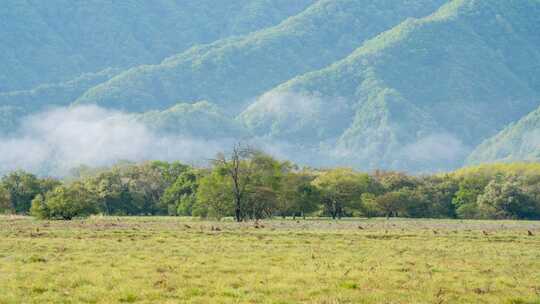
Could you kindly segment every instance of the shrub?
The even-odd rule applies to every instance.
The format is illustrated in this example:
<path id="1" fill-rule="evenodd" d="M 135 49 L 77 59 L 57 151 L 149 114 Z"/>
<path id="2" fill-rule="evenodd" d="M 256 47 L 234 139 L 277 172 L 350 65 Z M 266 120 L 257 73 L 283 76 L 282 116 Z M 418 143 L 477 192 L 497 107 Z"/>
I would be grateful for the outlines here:
<path id="1" fill-rule="evenodd" d="M 40 195 L 36 196 L 32 203 L 31 214 L 41 219 L 55 219 L 70 220 L 75 217 L 82 217 L 91 215 L 99 212 L 98 200 L 95 194 L 84 187 L 82 183 L 76 182 L 68 187 L 64 186 L 60 186 L 49 192 L 44 196 Z"/>

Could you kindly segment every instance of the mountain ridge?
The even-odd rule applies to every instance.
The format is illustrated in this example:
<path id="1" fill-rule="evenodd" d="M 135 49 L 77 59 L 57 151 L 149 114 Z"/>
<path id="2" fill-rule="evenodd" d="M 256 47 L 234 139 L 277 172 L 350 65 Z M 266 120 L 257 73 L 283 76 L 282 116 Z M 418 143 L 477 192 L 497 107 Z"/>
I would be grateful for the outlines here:
<path id="1" fill-rule="evenodd" d="M 290 17 L 278 25 L 240 37 L 228 38 L 197 50 L 189 50 L 184 53 L 165 60 L 159 65 L 147 66 L 133 69 L 89 90 L 75 102 L 78 104 L 93 103 L 107 107 L 128 108 L 143 111 L 151 107 L 163 108 L 171 105 L 178 100 L 198 100 L 203 99 L 230 107 L 235 105 L 239 108 L 268 89 L 299 74 L 314 69 L 321 68 L 346 55 L 366 39 L 397 24 L 404 18 L 414 15 L 428 14 L 445 1 L 437 0 L 391 1 L 381 1 L 364 0 L 362 4 L 372 4 L 363 6 L 357 1 L 349 0 L 323 0 L 314 4 L 298 15 Z M 373 12 L 379 12 L 380 16 Z"/>
<path id="2" fill-rule="evenodd" d="M 0 76 L 0 92 L 19 90 L 27 90 L 44 83 L 65 82 L 84 73 L 95 72 L 108 68 L 128 68 L 135 65 L 155 63 L 166 57 L 197 44 L 206 43 L 233 35 L 241 35 L 276 24 L 288 16 L 296 14 L 316 0 L 233 0 L 216 2 L 212 0 L 157 0 L 150 3 L 143 0 L 115 1 L 81 1 L 59 0 L 42 1 L 30 0 L 5 0 L 0 11 L 0 19 L 4 21 L 0 39 L 0 62 L 3 66 Z"/>
<path id="3" fill-rule="evenodd" d="M 511 123 L 498 133 L 492 137 L 488 138 L 475 148 L 467 158 L 466 164 L 476 164 L 490 162 L 532 161 L 536 162 L 540 161 L 540 108 L 528 114 L 516 122 Z M 540 100 L 537 101 L 540 105 Z"/>
<path id="4" fill-rule="evenodd" d="M 529 43 L 520 50 L 522 57 L 537 58 L 540 54 L 536 49 L 531 56 L 527 56 L 538 38 L 528 25 L 540 9 L 538 1 L 530 1 L 525 9 L 501 4 L 491 6 L 492 2 L 463 0 L 449 3 L 430 16 L 419 19 L 410 19 L 366 42 L 347 57 L 323 69 L 299 76 L 274 88 L 271 92 L 286 92 L 296 94 L 317 94 L 327 98 L 338 98 L 347 100 L 349 106 L 357 109 L 356 116 L 342 136 L 335 139 L 339 151 L 349 150 L 353 161 L 368 145 L 375 148 L 366 150 L 367 159 L 358 159 L 363 163 L 396 150 L 389 159 L 372 162 L 371 168 L 378 166 L 400 169 L 400 163 L 408 163 L 411 159 L 401 159 L 400 150 L 408 144 L 441 134 L 448 136 L 458 145 L 456 149 L 459 156 L 451 166 L 459 165 L 462 155 L 486 137 L 492 135 L 508 123 L 518 119 L 538 105 L 534 101 L 540 93 L 540 86 L 532 88 L 536 83 L 527 76 L 535 74 L 536 69 L 534 65 L 525 73 L 517 74 L 508 66 L 517 62 L 509 54 L 520 54 L 514 50 L 493 48 L 507 41 L 519 40 Z M 257 113 L 257 102 L 239 116 L 248 126 L 265 120 L 265 115 L 269 115 L 261 104 L 262 110 Z M 512 25 L 517 33 L 507 34 L 506 24 L 491 28 L 481 25 L 501 19 Z M 266 133 L 259 131 L 259 135 L 278 134 L 279 126 L 270 123 L 272 132 Z M 484 31 L 488 31 L 496 37 L 495 41 L 488 40 Z M 478 22 L 477 14 L 484 14 L 482 22 Z M 406 114 L 402 107 L 408 108 L 413 116 Z M 281 130 L 289 130 L 290 126 L 283 125 Z M 364 141 L 371 137 L 378 137 L 369 142 Z M 306 128 L 317 129 L 317 124 Z M 521 68 L 527 63 L 519 62 Z M 408 78 L 402 75 L 415 75 Z M 494 108 L 492 102 L 498 102 Z"/>

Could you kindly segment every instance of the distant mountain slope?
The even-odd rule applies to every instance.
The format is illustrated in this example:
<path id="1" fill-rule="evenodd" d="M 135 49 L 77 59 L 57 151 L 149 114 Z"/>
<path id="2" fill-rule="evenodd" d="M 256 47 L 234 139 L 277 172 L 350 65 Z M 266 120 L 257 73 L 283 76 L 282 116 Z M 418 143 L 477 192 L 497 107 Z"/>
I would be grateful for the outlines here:
<path id="1" fill-rule="evenodd" d="M 540 107 L 515 123 L 511 124 L 494 136 L 486 140 L 475 149 L 467 159 L 467 163 L 472 164 L 476 164 L 485 162 L 516 161 L 540 161 Z"/>
<path id="2" fill-rule="evenodd" d="M 78 99 L 77 104 L 94 103 L 107 107 L 138 111 L 145 111 L 151 109 L 162 109 L 172 105 L 178 100 L 190 101 L 203 99 L 214 103 L 218 103 L 230 110 L 235 110 L 265 91 L 299 74 L 321 68 L 347 55 L 365 40 L 400 23 L 407 18 L 425 16 L 437 9 L 446 0 L 321 0 L 299 14 L 274 27 L 268 28 L 245 36 L 222 40 L 202 47 L 197 47 L 168 59 L 157 65 L 140 66 L 125 72 L 105 83 L 91 89 Z"/>
<path id="3" fill-rule="evenodd" d="M 181 135 L 207 139 L 240 138 L 249 135 L 241 124 L 230 118 L 226 115 L 217 106 L 205 101 L 201 101 L 192 104 L 180 103 L 164 111 L 152 111 L 140 114 L 134 114 L 134 120 L 142 123 L 160 134 L 173 135 Z"/>
<path id="4" fill-rule="evenodd" d="M 126 120 L 129 123 L 133 122 L 141 124 L 157 135 L 166 137 L 185 136 L 202 140 L 233 139 L 239 139 L 246 138 L 250 135 L 243 125 L 226 115 L 219 107 L 206 101 L 201 101 L 194 103 L 179 103 L 168 109 L 161 111 L 156 110 L 142 113 L 122 113 L 121 118 Z M 24 130 L 24 126 L 20 126 L 31 114 L 33 119 L 41 117 L 46 117 L 58 109 L 50 109 L 40 114 L 21 107 L 6 105 L 0 106 L 0 139 L 4 136 L 8 136 L 18 135 L 17 131 Z M 83 108 L 78 112 L 73 107 L 70 112 L 67 108 L 58 108 L 65 113 L 91 113 L 87 115 L 80 115 L 80 117 L 87 117 L 92 115 L 93 111 L 113 116 L 119 112 L 112 111 L 96 108 Z M 95 115 L 99 118 L 104 118 L 99 115 Z M 74 119 L 73 116 L 65 119 Z"/>
<path id="5" fill-rule="evenodd" d="M 38 111 L 46 107 L 59 106 L 67 106 L 72 103 L 75 99 L 91 87 L 110 79 L 122 70 L 110 68 L 96 73 L 86 73 L 69 81 L 58 83 L 40 85 L 31 90 L 23 90 L 0 93 L 0 106 L 11 106 L 20 107 L 30 111 Z"/>
<path id="6" fill-rule="evenodd" d="M 291 140 L 311 132 L 309 139 L 314 144 L 335 137 L 335 146 L 330 146 L 333 154 L 365 168 L 382 168 L 414 169 L 450 167 L 460 165 L 469 149 L 510 122 L 518 119 L 536 107 L 540 91 L 540 36 L 538 32 L 540 25 L 540 1 L 534 0 L 456 0 L 446 5 L 433 15 L 419 20 L 411 19 L 367 42 L 348 57 L 324 69 L 298 77 L 277 87 L 249 107 L 239 118 L 258 135 L 267 135 L 284 140 Z M 269 111 L 269 102 L 275 102 L 270 96 L 280 96 L 284 94 L 295 96 L 316 96 L 317 103 L 324 102 L 325 106 L 317 106 L 318 113 L 309 112 L 308 124 L 302 111 L 297 111 L 292 118 L 288 109 L 295 108 L 302 99 L 292 98 L 281 101 L 285 106 Z M 336 111 L 340 120 L 318 120 L 317 117 L 324 117 L 329 110 Z M 320 129 L 329 131 L 321 134 Z"/>
<path id="7" fill-rule="evenodd" d="M 225 1 L 205 0 L 136 0 L 116 1 L 96 0 L 92 1 L 70 0 L 3 0 L 0 6 L 0 86 L 0 92 L 30 89 L 42 83 L 63 82 L 88 72 L 96 72 L 109 67 L 128 67 L 141 64 L 156 63 L 166 57 L 182 51 L 196 44 L 207 43 L 233 35 L 241 35 L 276 24 L 288 17 L 298 13 L 316 0 L 229 0 Z"/>
<path id="8" fill-rule="evenodd" d="M 87 73 L 67 82 L 41 85 L 31 90 L 25 90 L 0 93 L 0 133 L 9 133 L 15 131 L 21 120 L 25 116 L 36 112 L 54 107 L 69 106 L 73 100 L 90 87 L 107 80 L 111 78 L 119 72 L 119 69 L 109 68 L 97 73 Z"/>

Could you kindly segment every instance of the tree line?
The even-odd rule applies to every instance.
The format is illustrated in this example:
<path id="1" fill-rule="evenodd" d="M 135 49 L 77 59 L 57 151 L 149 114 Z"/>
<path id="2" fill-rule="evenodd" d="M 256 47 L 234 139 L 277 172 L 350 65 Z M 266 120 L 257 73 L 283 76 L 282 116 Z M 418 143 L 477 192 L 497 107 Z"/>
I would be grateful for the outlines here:
<path id="1" fill-rule="evenodd" d="M 337 219 L 354 216 L 373 217 L 455 218 L 470 219 L 540 219 L 540 163 L 496 164 L 467 168 L 444 174 L 412 175 L 401 172 L 381 171 L 366 173 L 347 168 L 316 169 L 300 167 L 288 161 L 280 161 L 260 151 L 237 145 L 230 154 L 218 154 L 209 167 L 199 168 L 176 162 L 153 161 L 141 163 L 121 163 L 110 168 L 92 169 L 81 167 L 76 173 L 76 177 L 63 179 L 41 178 L 27 172 L 18 171 L 7 174 L 0 179 L 0 213 L 29 214 L 44 219 L 61 219 L 65 220 L 97 214 L 114 215 L 153 215 L 194 216 L 219 219 L 229 217 L 242 221 L 276 217 L 293 217 L 322 216 Z"/>

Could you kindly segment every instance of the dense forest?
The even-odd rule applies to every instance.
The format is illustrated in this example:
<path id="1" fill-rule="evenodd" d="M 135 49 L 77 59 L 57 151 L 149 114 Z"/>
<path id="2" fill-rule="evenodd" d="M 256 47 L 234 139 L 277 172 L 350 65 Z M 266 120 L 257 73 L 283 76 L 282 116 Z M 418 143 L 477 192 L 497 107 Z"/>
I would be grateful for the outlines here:
<path id="1" fill-rule="evenodd" d="M 216 218 L 231 217 L 238 221 L 253 220 L 274 217 L 330 217 L 334 219 L 353 216 L 368 217 L 458 218 L 465 219 L 540 219 L 540 163 L 495 164 L 464 168 L 450 173 L 418 176 L 392 171 L 359 172 L 349 168 L 336 168 L 324 169 L 302 168 L 288 161 L 282 161 L 262 152 L 246 146 L 237 145 L 231 153 L 217 155 L 208 167 L 195 167 L 177 162 L 152 161 L 141 163 L 121 163 L 109 168 L 97 168 L 81 167 L 73 171 L 71 177 L 63 179 L 41 178 L 23 171 L 11 172 L 0 179 L 0 212 L 12 214 L 30 214 L 39 218 L 68 220 L 94 214 L 117 215 L 153 215 L 192 216 Z"/>

